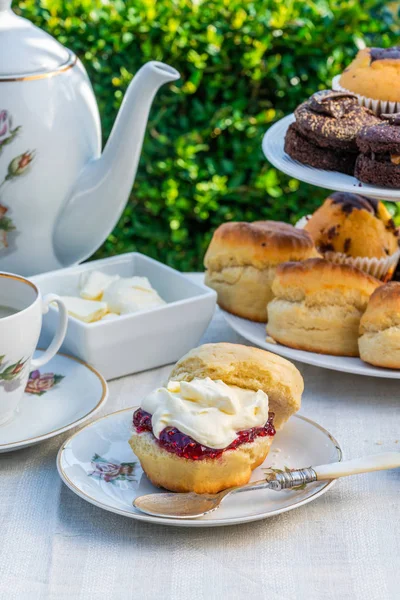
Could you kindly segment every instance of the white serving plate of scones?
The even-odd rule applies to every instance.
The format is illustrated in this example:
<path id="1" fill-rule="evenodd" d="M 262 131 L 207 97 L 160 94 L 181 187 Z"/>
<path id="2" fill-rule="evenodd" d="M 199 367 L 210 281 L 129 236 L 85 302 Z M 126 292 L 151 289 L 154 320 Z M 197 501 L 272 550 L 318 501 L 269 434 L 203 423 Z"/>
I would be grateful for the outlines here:
<path id="1" fill-rule="evenodd" d="M 266 490 L 249 491 L 226 500 L 218 511 L 201 517 L 182 520 L 144 514 L 133 506 L 133 501 L 140 496 L 163 491 L 211 494 L 231 487 L 265 479 L 267 469 L 295 469 L 306 465 L 334 463 L 343 459 L 340 447 L 333 437 L 316 423 L 295 414 L 300 408 L 304 384 L 301 375 L 294 365 L 279 356 L 249 346 L 222 343 L 208 344 L 192 350 L 176 364 L 165 383 L 142 399 L 140 407 L 129 408 L 99 419 L 76 433 L 65 442 L 59 451 L 57 463 L 60 476 L 70 489 L 85 500 L 108 511 L 139 520 L 170 525 L 201 527 L 229 525 L 259 520 L 291 510 L 314 500 L 329 489 L 335 481 L 323 481 L 281 492 Z"/>
<path id="2" fill-rule="evenodd" d="M 224 223 L 214 233 L 205 257 L 205 282 L 217 292 L 219 305 L 227 321 L 239 334 L 252 343 L 286 357 L 317 366 L 345 372 L 387 378 L 400 378 L 400 284 L 398 267 L 399 253 L 399 231 L 384 203 L 358 194 L 335 192 L 299 227 L 273 221 L 239 222 Z"/>
<path id="3" fill-rule="evenodd" d="M 291 360 L 327 369 L 356 375 L 360 375 L 392 379 L 400 379 L 400 370 L 395 369 L 375 367 L 363 361 L 358 357 L 336 356 L 301 350 L 289 347 L 274 341 L 266 332 L 266 325 L 238 317 L 225 311 L 221 311 L 228 324 L 242 337 L 251 343 L 271 352 L 273 352 Z"/>

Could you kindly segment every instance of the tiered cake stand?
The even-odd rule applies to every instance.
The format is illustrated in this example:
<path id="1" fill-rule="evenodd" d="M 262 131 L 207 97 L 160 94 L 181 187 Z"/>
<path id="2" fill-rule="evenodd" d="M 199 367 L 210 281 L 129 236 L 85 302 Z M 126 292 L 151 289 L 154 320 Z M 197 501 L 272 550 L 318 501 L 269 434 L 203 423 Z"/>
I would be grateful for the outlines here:
<path id="1" fill-rule="evenodd" d="M 299 163 L 286 154 L 284 150 L 284 142 L 286 133 L 289 125 L 295 121 L 294 115 L 290 114 L 273 125 L 266 133 L 263 138 L 262 147 L 264 154 L 270 163 L 278 169 L 288 175 L 315 186 L 336 191 L 355 193 L 361 194 L 365 196 L 396 202 L 400 202 L 400 190 L 395 190 L 378 187 L 362 183 L 354 177 L 337 172 L 326 171 L 307 166 Z"/>
<path id="2" fill-rule="evenodd" d="M 365 196 L 396 202 L 400 202 L 400 190 L 394 190 L 363 184 L 354 177 L 337 172 L 333 172 L 316 169 L 299 163 L 286 154 L 284 150 L 284 142 L 286 133 L 289 126 L 296 119 L 292 113 L 275 124 L 266 132 L 261 147 L 269 162 L 282 172 L 301 181 L 326 189 L 361 194 Z M 358 358 L 331 356 L 293 349 L 271 341 L 266 336 L 265 324 L 257 323 L 237 317 L 229 313 L 222 311 L 226 320 L 235 331 L 250 342 L 275 353 L 293 360 L 333 370 L 355 374 L 395 379 L 400 379 L 400 371 L 374 367 L 366 364 Z"/>

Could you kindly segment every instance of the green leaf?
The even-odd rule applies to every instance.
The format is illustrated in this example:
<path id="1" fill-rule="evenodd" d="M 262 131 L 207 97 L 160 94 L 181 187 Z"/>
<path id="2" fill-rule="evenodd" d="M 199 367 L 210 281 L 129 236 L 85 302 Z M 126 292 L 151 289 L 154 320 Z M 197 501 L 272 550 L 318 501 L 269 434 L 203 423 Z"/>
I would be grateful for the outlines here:
<path id="1" fill-rule="evenodd" d="M 19 364 L 19 362 L 12 364 L 5 368 L 3 372 L 2 373 L 3 376 L 8 374 L 16 368 Z"/>
<path id="2" fill-rule="evenodd" d="M 293 487 L 292 489 L 297 491 L 306 489 L 307 485 L 307 483 L 304 483 L 298 486 Z"/>
<path id="3" fill-rule="evenodd" d="M 3 150 L 4 147 L 12 143 L 13 141 L 17 136 L 21 129 L 21 126 L 18 126 L 12 130 L 10 130 L 10 135 L 1 142 L 0 143 L 0 155 Z"/>
<path id="4" fill-rule="evenodd" d="M 0 217 L 0 230 L 7 231 L 7 232 L 15 230 L 15 227 L 11 219 L 8 217 L 2 216 L 4 217 Z"/>

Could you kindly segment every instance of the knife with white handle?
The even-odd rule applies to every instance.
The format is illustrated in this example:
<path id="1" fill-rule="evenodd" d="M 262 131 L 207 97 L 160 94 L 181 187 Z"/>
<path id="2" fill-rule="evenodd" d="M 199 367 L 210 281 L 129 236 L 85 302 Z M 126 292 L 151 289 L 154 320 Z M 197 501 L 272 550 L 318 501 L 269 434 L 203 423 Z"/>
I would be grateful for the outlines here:
<path id="1" fill-rule="evenodd" d="M 198 518 L 219 508 L 221 502 L 231 495 L 236 493 L 262 489 L 280 490 L 301 488 L 316 481 L 331 480 L 341 477 L 381 470 L 393 469 L 400 467 L 400 453 L 390 452 L 330 464 L 293 470 L 267 469 L 264 480 L 249 483 L 245 485 L 227 489 L 215 494 L 177 493 L 166 492 L 162 493 L 155 493 L 138 497 L 133 502 L 134 507 L 142 512 L 155 516 L 183 519 Z"/>
<path id="2" fill-rule="evenodd" d="M 267 480 L 271 484 L 270 489 L 280 490 L 281 489 L 288 489 L 317 481 L 335 479 L 341 477 L 381 470 L 386 470 L 400 467 L 400 453 L 396 452 L 388 452 L 354 459 L 346 461 L 333 463 L 296 470 L 277 471 L 272 469 L 267 472 Z"/>
<path id="3" fill-rule="evenodd" d="M 344 461 L 313 467 L 317 476 L 317 480 L 332 479 L 356 474 L 382 470 L 392 469 L 400 467 L 400 453 L 396 452 L 388 452 Z"/>

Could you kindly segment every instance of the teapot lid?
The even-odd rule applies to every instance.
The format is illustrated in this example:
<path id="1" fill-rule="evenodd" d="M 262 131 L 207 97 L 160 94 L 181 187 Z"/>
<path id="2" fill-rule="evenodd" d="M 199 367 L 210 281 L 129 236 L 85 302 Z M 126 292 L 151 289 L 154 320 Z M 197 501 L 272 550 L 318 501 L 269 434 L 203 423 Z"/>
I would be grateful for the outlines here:
<path id="1" fill-rule="evenodd" d="M 75 60 L 75 56 L 52 37 L 25 19 L 16 15 L 11 9 L 11 0 L 0 0 L 0 79 L 6 79 L 23 78 L 28 76 L 39 77 L 60 70 Z"/>

